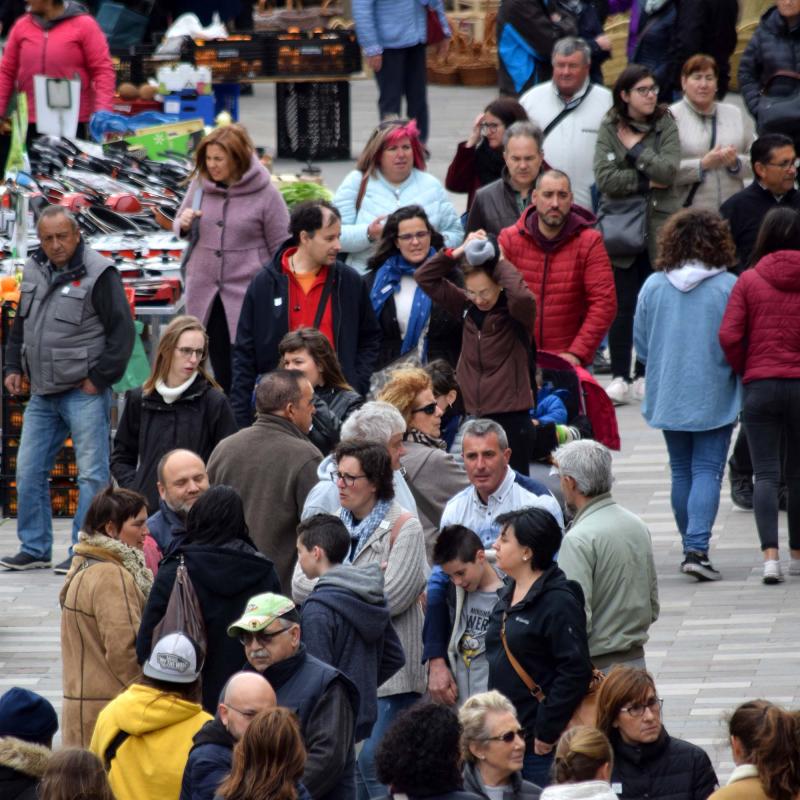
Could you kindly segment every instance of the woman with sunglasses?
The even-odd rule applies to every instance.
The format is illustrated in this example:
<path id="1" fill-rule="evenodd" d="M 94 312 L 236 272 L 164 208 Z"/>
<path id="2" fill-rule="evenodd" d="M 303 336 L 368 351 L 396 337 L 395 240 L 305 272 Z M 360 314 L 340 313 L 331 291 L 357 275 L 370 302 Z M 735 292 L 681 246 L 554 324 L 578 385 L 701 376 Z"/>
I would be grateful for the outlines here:
<path id="1" fill-rule="evenodd" d="M 424 209 L 418 205 L 409 205 L 396 210 L 386 220 L 376 252 L 367 263 L 369 271 L 365 277 L 373 308 L 381 326 L 383 336 L 380 356 L 375 369 L 382 369 L 400 357 L 416 355 L 421 364 L 431 359 L 443 358 L 453 364 L 457 363 L 461 345 L 462 322 L 434 303 L 415 282 L 413 276 L 416 269 L 444 245 L 443 238 L 432 226 Z M 456 285 L 463 285 L 459 271 L 454 270 L 447 278 Z"/>
<path id="2" fill-rule="evenodd" d="M 639 360 L 635 361 L 631 385 L 634 313 L 639 290 L 652 271 L 651 265 L 655 260 L 658 233 L 670 215 L 681 208 L 685 194 L 676 184 L 681 154 L 681 145 L 677 126 L 666 105 L 658 103 L 658 87 L 650 69 L 633 63 L 622 71 L 613 88 L 613 105 L 600 125 L 594 156 L 594 170 L 597 188 L 602 194 L 598 216 L 603 224 L 633 228 L 630 215 L 612 216 L 610 203 L 625 198 L 640 200 L 643 207 L 645 234 L 636 253 L 632 252 L 633 246 L 616 250 L 614 243 L 606 242 L 613 269 L 618 310 L 609 332 L 612 380 L 606 392 L 616 405 L 643 399 L 645 367 Z"/>
<path id="3" fill-rule="evenodd" d="M 140 492 L 146 497 L 150 511 L 154 513 L 159 507 L 157 466 L 162 456 L 174 449 L 185 448 L 197 453 L 205 463 L 221 439 L 237 431 L 237 426 L 228 400 L 207 370 L 208 336 L 202 323 L 194 316 L 179 316 L 171 321 L 160 340 L 152 372 L 142 387 L 129 391 L 115 437 L 110 463 L 112 475 L 120 486 Z"/>
<path id="4" fill-rule="evenodd" d="M 141 664 L 149 657 L 153 643 L 154 628 L 164 617 L 176 577 L 179 564 L 185 564 L 194 588 L 207 635 L 207 647 L 202 668 L 202 704 L 211 714 L 216 712 L 221 692 L 229 677 L 242 668 L 242 648 L 240 643 L 227 635 L 228 625 L 240 616 L 250 597 L 263 593 L 280 593 L 280 584 L 272 562 L 257 550 L 249 535 L 240 494 L 228 486 L 212 486 L 202 494 L 189 511 L 185 533 L 174 539 L 161 564 L 144 610 L 136 642 L 136 653 Z"/>
<path id="5" fill-rule="evenodd" d="M 465 701 L 459 712 L 459 720 L 462 726 L 461 747 L 463 765 L 464 790 L 487 800 L 495 800 L 499 795 L 505 800 L 538 800 L 541 788 L 522 778 L 522 769 L 525 752 L 524 731 L 521 727 L 513 704 L 500 692 L 493 690 L 474 695 Z"/>
<path id="6" fill-rule="evenodd" d="M 643 669 L 618 664 L 609 673 L 598 691 L 596 727 L 607 736 L 612 745 L 614 757 L 611 781 L 620 800 L 637 800 L 646 797 L 650 800 L 672 800 L 677 797 L 686 800 L 706 800 L 717 787 L 718 781 L 708 755 L 697 745 L 670 736 L 663 725 L 662 710 L 663 702 L 658 696 L 652 675 Z"/>
<path id="7" fill-rule="evenodd" d="M 428 560 L 432 562 L 433 549 L 444 508 L 449 500 L 468 485 L 466 474 L 454 457 L 447 451 L 445 442 L 441 438 L 440 424 L 443 413 L 435 398 L 431 378 L 422 368 L 406 368 L 392 372 L 378 399 L 396 407 L 404 417 L 407 427 L 404 437 L 405 454 L 401 459 L 406 479 L 411 487 L 417 501 L 418 516 L 424 530 Z"/>

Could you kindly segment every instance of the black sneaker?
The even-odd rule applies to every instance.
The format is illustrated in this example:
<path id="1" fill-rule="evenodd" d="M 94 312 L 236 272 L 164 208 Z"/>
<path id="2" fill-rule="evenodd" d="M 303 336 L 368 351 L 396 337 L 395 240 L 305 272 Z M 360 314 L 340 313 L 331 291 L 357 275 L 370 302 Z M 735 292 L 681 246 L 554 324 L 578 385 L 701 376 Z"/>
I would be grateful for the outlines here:
<path id="1" fill-rule="evenodd" d="M 602 375 L 611 374 L 611 365 L 609 360 L 605 356 L 602 350 L 597 350 L 593 360 L 593 370 L 595 375 Z"/>
<path id="2" fill-rule="evenodd" d="M 714 568 L 707 555 L 703 553 L 689 551 L 685 554 L 685 558 L 681 567 L 681 571 L 694 577 L 700 581 L 717 581 L 722 579 L 721 573 Z"/>
<path id="3" fill-rule="evenodd" d="M 23 551 L 21 551 L 15 555 L 0 559 L 0 566 L 10 570 L 19 571 L 33 569 L 43 569 L 50 568 L 52 564 L 51 560 L 33 556 Z"/>
<path id="4" fill-rule="evenodd" d="M 54 573 L 59 574 L 67 574 L 71 566 L 72 557 L 71 556 L 63 561 L 55 565 L 53 568 Z"/>
<path id="5" fill-rule="evenodd" d="M 738 475 L 730 474 L 731 494 L 731 499 L 734 505 L 743 510 L 753 510 L 753 487 L 752 476 L 746 475 Z"/>

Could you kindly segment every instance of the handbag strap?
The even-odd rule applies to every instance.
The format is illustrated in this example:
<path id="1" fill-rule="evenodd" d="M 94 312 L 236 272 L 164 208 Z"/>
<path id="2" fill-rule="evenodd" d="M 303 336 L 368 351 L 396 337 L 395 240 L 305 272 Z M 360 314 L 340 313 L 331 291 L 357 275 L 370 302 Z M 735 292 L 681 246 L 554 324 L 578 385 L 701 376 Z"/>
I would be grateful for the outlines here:
<path id="1" fill-rule="evenodd" d="M 407 511 L 400 514 L 396 520 L 391 530 L 389 542 L 389 550 L 390 554 L 394 546 L 399 535 L 400 530 L 404 524 L 414 517 L 414 515 Z"/>
<path id="2" fill-rule="evenodd" d="M 361 180 L 355 204 L 355 209 L 357 215 L 359 211 L 365 194 L 370 175 L 368 169 L 365 171 Z"/>
<path id="3" fill-rule="evenodd" d="M 507 643 L 505 632 L 507 613 L 504 612 L 501 627 L 501 640 L 507 657 L 512 667 L 518 676 L 526 686 L 531 694 L 538 702 L 543 703 L 545 699 L 545 695 L 541 687 L 525 670 L 512 653 Z"/>
<path id="4" fill-rule="evenodd" d="M 542 133 L 544 139 L 546 138 L 550 132 L 562 122 L 564 118 L 577 109 L 592 90 L 594 84 L 590 83 L 589 84 L 586 91 L 573 105 L 565 107 L 559 113 L 544 129 Z"/>
<path id="5" fill-rule="evenodd" d="M 693 184 L 683 205 L 684 208 L 690 207 L 699 188 L 703 181 L 702 178 L 701 180 Z M 717 116 L 715 112 L 712 116 L 712 124 L 711 141 L 709 150 L 713 150 L 716 144 L 717 132 Z"/>
<path id="6" fill-rule="evenodd" d="M 324 314 L 325 308 L 332 291 L 334 265 L 330 265 L 328 268 L 328 272 L 317 309 L 315 315 L 313 327 L 318 330 Z"/>
<path id="7" fill-rule="evenodd" d="M 800 73 L 789 70 L 777 70 L 770 75 L 770 76 L 764 83 L 761 89 L 761 94 L 765 94 L 772 82 L 779 78 L 787 78 L 800 81 Z"/>

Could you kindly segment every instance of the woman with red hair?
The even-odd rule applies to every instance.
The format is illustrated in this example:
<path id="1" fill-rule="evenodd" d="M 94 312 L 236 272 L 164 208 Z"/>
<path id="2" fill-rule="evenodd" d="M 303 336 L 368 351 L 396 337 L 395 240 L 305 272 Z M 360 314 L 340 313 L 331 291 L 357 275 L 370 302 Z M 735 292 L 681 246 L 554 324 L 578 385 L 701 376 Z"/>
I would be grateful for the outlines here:
<path id="1" fill-rule="evenodd" d="M 357 162 L 356 169 L 347 175 L 337 190 L 333 202 L 341 213 L 342 225 L 341 243 L 343 251 L 350 253 L 347 262 L 363 274 L 374 245 L 379 240 L 386 217 L 400 207 L 415 204 L 424 209 L 433 228 L 441 233 L 448 248 L 458 246 L 463 238 L 463 230 L 457 213 L 439 180 L 426 171 L 425 159 L 426 155 L 415 121 L 393 119 L 382 122 L 373 132 Z"/>

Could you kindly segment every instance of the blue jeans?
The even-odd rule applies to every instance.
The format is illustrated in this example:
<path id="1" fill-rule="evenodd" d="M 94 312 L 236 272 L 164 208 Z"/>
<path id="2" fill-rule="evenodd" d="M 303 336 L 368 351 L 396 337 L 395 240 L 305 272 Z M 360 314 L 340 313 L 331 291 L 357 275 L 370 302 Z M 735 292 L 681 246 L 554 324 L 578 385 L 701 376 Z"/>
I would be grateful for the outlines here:
<path id="1" fill-rule="evenodd" d="M 421 695 L 413 692 L 409 692 L 378 698 L 378 715 L 370 737 L 365 740 L 357 761 L 356 777 L 357 787 L 357 800 L 367 800 L 386 797 L 389 789 L 378 780 L 375 764 L 375 755 L 379 744 L 395 717 L 402 711 L 413 705 L 420 699 Z"/>
<path id="2" fill-rule="evenodd" d="M 525 754 L 522 772 L 523 778 L 533 783 L 543 789 L 551 783 L 551 770 L 555 755 L 555 747 L 546 755 L 537 755 L 530 750 Z"/>
<path id="3" fill-rule="evenodd" d="M 663 430 L 669 456 L 672 476 L 671 495 L 671 504 L 678 528 L 682 536 L 684 553 L 692 552 L 707 553 L 712 529 L 719 507 L 720 489 L 733 428 L 732 424 L 708 431 L 690 432 Z"/>
<path id="4" fill-rule="evenodd" d="M 72 435 L 78 471 L 79 500 L 72 530 L 72 544 L 76 542 L 85 514 L 96 493 L 109 484 L 110 417 L 111 389 L 96 395 L 90 395 L 77 388 L 54 395 L 33 395 L 25 409 L 16 473 L 18 504 L 17 532 L 22 551 L 37 558 L 51 559 L 53 541 L 49 476 L 57 454 L 67 437 Z"/>

